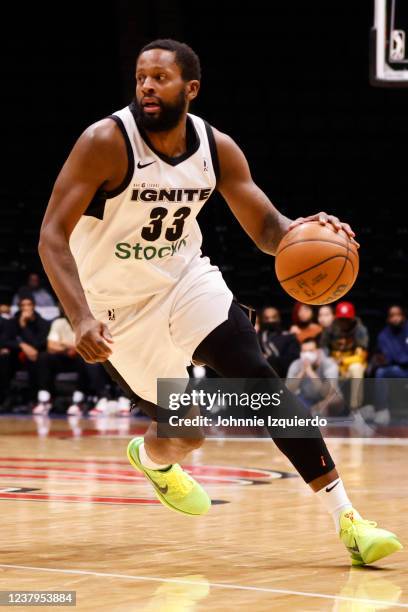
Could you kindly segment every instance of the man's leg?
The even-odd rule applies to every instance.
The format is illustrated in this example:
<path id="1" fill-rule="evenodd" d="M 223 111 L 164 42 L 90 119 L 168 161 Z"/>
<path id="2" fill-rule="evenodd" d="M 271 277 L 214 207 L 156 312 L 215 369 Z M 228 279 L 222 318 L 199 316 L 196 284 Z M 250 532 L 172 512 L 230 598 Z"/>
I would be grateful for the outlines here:
<path id="1" fill-rule="evenodd" d="M 11 372 L 10 363 L 11 359 L 10 356 L 10 352 L 6 353 L 0 354 L 0 404 L 3 403 L 7 396 L 11 378 Z"/>
<path id="2" fill-rule="evenodd" d="M 203 436 L 180 438 L 158 438 L 156 420 L 159 406 L 141 398 L 133 391 L 113 365 L 108 361 L 102 364 L 109 375 L 121 388 L 131 400 L 132 404 L 137 404 L 143 412 L 152 418 L 152 422 L 146 432 L 144 438 L 140 437 L 132 439 L 128 445 L 127 454 L 129 460 L 133 467 L 144 474 L 153 485 L 158 499 L 169 508 L 181 513 L 191 515 L 201 515 L 206 513 L 211 505 L 211 501 L 203 488 L 178 465 L 191 451 L 200 447 L 204 441 Z"/>
<path id="3" fill-rule="evenodd" d="M 284 389 L 281 399 L 281 406 L 287 417 L 308 417 L 307 410 L 296 396 L 288 390 L 262 354 L 255 331 L 246 315 L 234 301 L 229 312 L 229 319 L 219 326 L 205 338 L 197 348 L 193 357 L 195 361 L 202 362 L 212 368 L 221 376 L 225 378 L 260 379 L 270 379 L 274 387 Z M 274 437 L 276 431 L 270 427 L 269 433 L 280 450 L 286 455 L 303 478 L 314 490 L 321 489 L 325 484 L 329 484 L 338 477 L 333 461 L 318 428 L 314 427 L 312 432 L 315 437 L 302 438 Z"/>
<path id="4" fill-rule="evenodd" d="M 363 383 L 364 375 L 366 367 L 362 364 L 358 363 L 354 363 L 349 366 L 347 373 L 347 377 L 351 379 L 350 382 L 350 407 L 352 411 L 358 410 L 361 406 L 363 402 L 364 385 Z"/>
<path id="5" fill-rule="evenodd" d="M 406 379 L 408 376 L 408 367 L 405 368 L 395 364 L 386 366 L 378 367 L 375 372 L 375 386 L 374 401 L 375 409 L 374 422 L 378 425 L 388 425 L 391 419 L 389 400 L 390 392 L 389 382 L 388 379 Z"/>
<path id="6" fill-rule="evenodd" d="M 39 353 L 37 363 L 37 386 L 39 391 L 43 390 L 47 391 L 51 395 L 54 391 L 54 383 L 59 363 L 58 354 L 50 353 L 46 351 Z"/>
<path id="7" fill-rule="evenodd" d="M 275 431 L 268 431 L 278 448 L 285 454 L 305 481 L 309 485 L 332 515 L 338 532 L 352 555 L 353 562 L 358 564 L 371 562 L 402 548 L 393 534 L 369 526 L 352 507 L 325 443 L 317 427 L 311 438 L 286 438 L 274 437 Z M 228 378 L 269 379 L 274 387 L 282 388 L 281 405 L 287 418 L 307 416 L 306 410 L 296 397 L 285 386 L 265 359 L 260 349 L 255 331 L 246 316 L 237 304 L 233 303 L 230 308 L 229 319 L 216 328 L 200 343 L 193 356 L 194 360 L 207 365 L 212 368 L 221 376 Z"/>

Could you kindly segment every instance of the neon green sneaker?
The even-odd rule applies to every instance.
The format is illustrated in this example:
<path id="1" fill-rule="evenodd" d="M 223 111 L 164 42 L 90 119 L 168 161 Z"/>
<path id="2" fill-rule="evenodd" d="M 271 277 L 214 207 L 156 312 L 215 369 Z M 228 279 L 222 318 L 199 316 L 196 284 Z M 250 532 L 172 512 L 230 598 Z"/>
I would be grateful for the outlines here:
<path id="1" fill-rule="evenodd" d="M 352 565 L 362 565 L 372 563 L 382 558 L 402 549 L 403 547 L 395 535 L 391 532 L 378 528 L 375 522 L 362 519 L 356 511 L 352 509 L 343 511 L 340 517 L 340 538 L 350 553 L 352 560 Z"/>
<path id="2" fill-rule="evenodd" d="M 208 495 L 202 487 L 189 475 L 183 470 L 179 464 L 173 464 L 167 471 L 152 470 L 145 467 L 141 464 L 139 456 L 139 448 L 143 441 L 143 437 L 137 437 L 130 441 L 127 448 L 127 455 L 130 462 L 133 467 L 144 474 L 149 481 L 153 484 L 156 495 L 163 504 L 174 511 L 190 515 L 203 515 L 211 508 L 211 501 Z"/>

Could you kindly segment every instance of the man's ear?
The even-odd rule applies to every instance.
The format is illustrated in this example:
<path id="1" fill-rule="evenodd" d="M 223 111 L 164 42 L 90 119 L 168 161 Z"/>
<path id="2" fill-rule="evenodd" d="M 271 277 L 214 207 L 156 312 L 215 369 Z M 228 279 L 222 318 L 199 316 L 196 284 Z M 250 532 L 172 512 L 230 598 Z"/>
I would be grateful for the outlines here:
<path id="1" fill-rule="evenodd" d="M 192 81 L 188 81 L 186 90 L 187 94 L 187 98 L 190 102 L 197 97 L 200 87 L 200 81 L 196 80 L 190 80 Z"/>

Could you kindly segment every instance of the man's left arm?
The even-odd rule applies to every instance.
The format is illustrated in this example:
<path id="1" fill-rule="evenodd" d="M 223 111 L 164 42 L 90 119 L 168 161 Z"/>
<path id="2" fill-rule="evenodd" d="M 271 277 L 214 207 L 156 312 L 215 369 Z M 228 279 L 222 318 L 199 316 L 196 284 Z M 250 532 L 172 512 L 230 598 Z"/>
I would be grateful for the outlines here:
<path id="1" fill-rule="evenodd" d="M 242 151 L 232 139 L 225 134 L 213 128 L 218 153 L 220 169 L 220 175 L 217 188 L 226 201 L 235 217 L 246 232 L 263 252 L 274 255 L 283 236 L 291 229 L 304 222 L 314 220 L 318 221 L 323 225 L 330 223 L 337 231 L 343 229 L 352 240 L 355 234 L 348 224 L 340 222 L 338 218 L 323 212 L 307 217 L 302 217 L 293 221 L 279 212 L 266 195 L 254 182 L 251 175 L 248 163 Z"/>

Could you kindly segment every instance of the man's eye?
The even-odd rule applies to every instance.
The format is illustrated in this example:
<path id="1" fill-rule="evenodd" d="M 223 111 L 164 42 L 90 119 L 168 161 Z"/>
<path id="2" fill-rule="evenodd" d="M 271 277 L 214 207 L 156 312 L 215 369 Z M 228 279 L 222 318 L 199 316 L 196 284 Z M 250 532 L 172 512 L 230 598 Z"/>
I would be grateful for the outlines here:
<path id="1" fill-rule="evenodd" d="M 162 74 L 158 76 L 159 81 L 160 80 L 164 80 L 166 77 L 166 75 Z"/>

